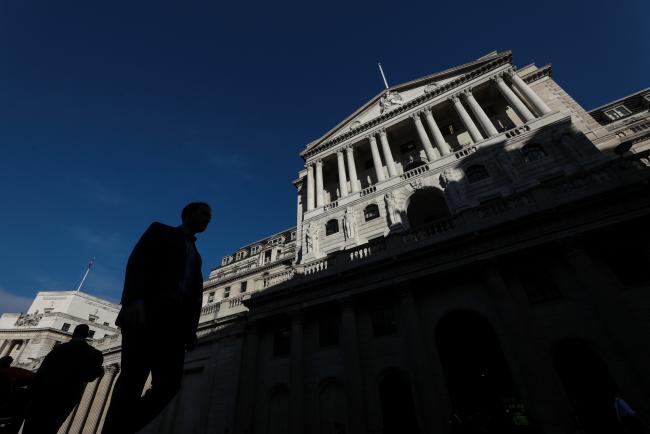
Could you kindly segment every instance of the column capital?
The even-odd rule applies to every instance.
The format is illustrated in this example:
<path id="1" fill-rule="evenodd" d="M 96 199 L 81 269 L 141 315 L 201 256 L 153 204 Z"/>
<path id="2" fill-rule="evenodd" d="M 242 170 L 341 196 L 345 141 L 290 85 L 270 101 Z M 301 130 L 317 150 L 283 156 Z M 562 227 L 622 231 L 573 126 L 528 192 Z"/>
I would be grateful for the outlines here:
<path id="1" fill-rule="evenodd" d="M 376 141 L 376 132 L 372 132 L 374 133 L 367 134 L 364 138 L 369 140 L 370 141 Z"/>
<path id="2" fill-rule="evenodd" d="M 341 148 L 340 148 L 336 150 L 337 156 L 341 156 L 341 157 L 343 156 L 343 152 L 345 148 L 345 147 Z"/>
<path id="3" fill-rule="evenodd" d="M 427 114 L 432 113 L 432 106 L 425 106 L 421 111 L 422 113 L 426 115 Z"/>
<path id="4" fill-rule="evenodd" d="M 468 87 L 461 91 L 461 93 L 466 96 L 468 96 L 472 95 L 473 91 L 473 87 L 471 86 Z"/>
<path id="5" fill-rule="evenodd" d="M 421 122 L 421 117 L 420 117 L 422 113 L 421 111 L 417 111 L 419 112 L 415 112 L 409 115 L 415 122 Z"/>
<path id="6" fill-rule="evenodd" d="M 382 128 L 378 130 L 379 135 L 382 136 L 386 136 L 387 133 L 385 128 Z"/>
<path id="7" fill-rule="evenodd" d="M 322 159 L 319 159 L 315 160 L 314 164 L 317 166 L 321 166 L 321 168 L 323 163 Z"/>
<path id="8" fill-rule="evenodd" d="M 346 145 L 345 144 L 344 148 L 346 151 L 346 152 L 350 153 L 354 151 L 354 145 L 350 144 Z"/>
<path id="9" fill-rule="evenodd" d="M 498 83 L 500 82 L 504 82 L 503 78 L 501 73 L 497 74 L 491 77 L 491 80 L 496 81 Z"/>
<path id="10" fill-rule="evenodd" d="M 453 103 L 460 102 L 459 97 L 459 93 L 451 95 L 446 99 L 451 102 Z"/>

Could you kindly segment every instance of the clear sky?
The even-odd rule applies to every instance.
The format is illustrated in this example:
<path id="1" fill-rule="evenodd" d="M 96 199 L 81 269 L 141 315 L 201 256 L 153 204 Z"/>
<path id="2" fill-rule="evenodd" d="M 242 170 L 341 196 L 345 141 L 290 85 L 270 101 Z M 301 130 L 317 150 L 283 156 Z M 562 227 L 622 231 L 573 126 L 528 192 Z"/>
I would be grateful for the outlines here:
<path id="1" fill-rule="evenodd" d="M 295 191 L 292 183 L 301 167 L 300 150 L 379 92 L 383 85 L 375 63 L 382 60 L 389 83 L 393 85 L 476 59 L 492 50 L 512 50 L 516 66 L 553 64 L 554 79 L 588 110 L 649 86 L 650 57 L 650 4 L 647 0 L 585 1 L 367 2 L 313 2 L 121 1 L 95 2 L 72 0 L 63 2 L 22 0 L 0 2 L 0 312 L 24 310 L 38 290 L 75 290 L 92 255 L 97 258 L 84 290 L 98 296 L 119 301 L 125 262 L 135 241 L 152 220 L 178 225 L 180 209 L 188 201 L 203 200 L 213 204 L 214 221 L 197 243 L 204 260 L 204 275 L 238 247 L 296 224 Z"/>

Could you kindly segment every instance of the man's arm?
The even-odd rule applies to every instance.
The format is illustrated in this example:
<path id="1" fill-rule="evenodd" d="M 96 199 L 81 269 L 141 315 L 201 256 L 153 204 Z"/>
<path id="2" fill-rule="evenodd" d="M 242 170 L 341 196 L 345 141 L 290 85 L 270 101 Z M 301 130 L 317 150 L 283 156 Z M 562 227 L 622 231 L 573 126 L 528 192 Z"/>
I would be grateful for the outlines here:
<path id="1" fill-rule="evenodd" d="M 124 289 L 121 302 L 124 305 L 136 300 L 143 300 L 147 295 L 147 288 L 152 285 L 152 280 L 155 274 L 156 257 L 159 252 L 160 242 L 163 225 L 157 222 L 153 222 L 148 228 L 141 237 L 134 247 L 127 263 Z"/>

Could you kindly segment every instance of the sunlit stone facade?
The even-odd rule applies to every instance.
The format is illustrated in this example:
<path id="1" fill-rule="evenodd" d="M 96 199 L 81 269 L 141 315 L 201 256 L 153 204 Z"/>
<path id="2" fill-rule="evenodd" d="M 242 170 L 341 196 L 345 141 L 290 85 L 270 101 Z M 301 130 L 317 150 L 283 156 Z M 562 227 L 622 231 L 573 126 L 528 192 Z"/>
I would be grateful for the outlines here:
<path id="1" fill-rule="evenodd" d="M 490 432 L 506 433 L 515 421 L 523 432 L 561 433 L 598 432 L 612 428 L 612 395 L 618 389 L 639 413 L 649 412 L 650 356 L 646 343 L 650 338 L 650 279 L 646 270 L 649 262 L 650 164 L 650 89 L 586 113 L 551 77 L 551 66 L 514 68 L 510 52 L 491 53 L 475 61 L 385 90 L 302 151 L 305 166 L 296 179 L 298 209 L 295 227 L 249 245 L 223 259 L 206 281 L 199 348 L 187 354 L 183 388 L 164 413 L 144 431 L 151 433 L 449 433 L 453 413 L 469 424 L 484 424 Z M 62 432 L 97 432 L 119 365 L 119 335 L 99 341 L 112 375 L 88 386 L 85 399 Z M 80 428 L 87 419 L 97 421 L 85 430 Z"/>

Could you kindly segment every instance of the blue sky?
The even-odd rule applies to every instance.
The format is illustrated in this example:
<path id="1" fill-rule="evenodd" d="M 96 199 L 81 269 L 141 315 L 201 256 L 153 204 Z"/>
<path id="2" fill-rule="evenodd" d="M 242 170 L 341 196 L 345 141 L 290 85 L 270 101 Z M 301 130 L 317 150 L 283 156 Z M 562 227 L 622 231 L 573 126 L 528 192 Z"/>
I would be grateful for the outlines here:
<path id="1" fill-rule="evenodd" d="M 588 110 L 648 86 L 650 60 L 649 3 L 641 1 L 449 2 L 268 2 L 164 1 L 59 2 L 22 0 L 0 4 L 0 312 L 24 310 L 38 290 L 74 290 L 80 281 L 89 257 L 97 258 L 84 290 L 115 301 L 120 297 L 124 265 L 134 243 L 152 220 L 178 225 L 181 206 L 191 200 L 205 200 L 213 205 L 214 221 L 197 243 L 204 260 L 204 274 L 238 247 L 295 224 L 295 192 L 292 182 L 301 166 L 300 150 L 383 89 L 376 63 L 382 60 L 390 85 L 408 81 L 479 57 L 493 50 L 513 50 L 515 65 L 553 63 L 555 80 Z"/>

